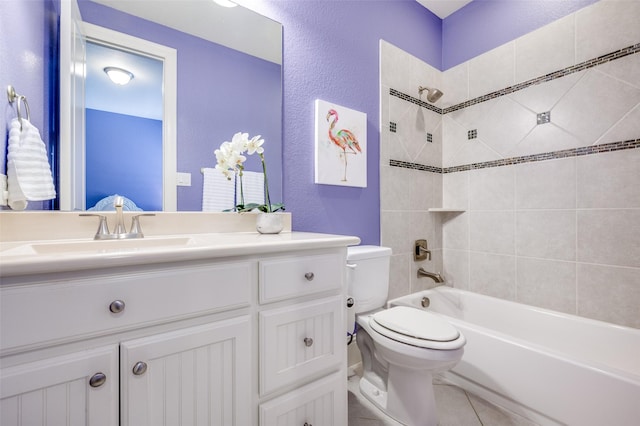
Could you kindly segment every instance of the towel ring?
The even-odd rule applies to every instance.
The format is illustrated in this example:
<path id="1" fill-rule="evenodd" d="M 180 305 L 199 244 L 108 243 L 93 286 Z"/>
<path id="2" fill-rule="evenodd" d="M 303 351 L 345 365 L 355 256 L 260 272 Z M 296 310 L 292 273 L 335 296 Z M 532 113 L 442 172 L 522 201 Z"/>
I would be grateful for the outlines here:
<path id="1" fill-rule="evenodd" d="M 22 124 L 21 103 L 23 104 L 26 111 L 26 119 L 30 122 L 30 111 L 26 97 L 22 95 L 17 94 L 13 86 L 9 85 L 7 87 L 7 97 L 10 104 L 16 103 L 18 119 L 20 123 L 21 131 L 23 127 Z"/>

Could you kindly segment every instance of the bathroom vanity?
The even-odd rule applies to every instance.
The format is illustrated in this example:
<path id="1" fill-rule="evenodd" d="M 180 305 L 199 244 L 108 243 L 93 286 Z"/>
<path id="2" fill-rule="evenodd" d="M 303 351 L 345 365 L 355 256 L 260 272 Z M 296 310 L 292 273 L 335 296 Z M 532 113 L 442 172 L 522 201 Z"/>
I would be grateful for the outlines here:
<path id="1" fill-rule="evenodd" d="M 208 232 L 148 237 L 137 241 L 94 241 L 90 239 L 2 242 L 0 301 L 0 423 L 5 426 L 50 424 L 155 426 L 160 425 L 347 425 L 345 310 L 345 271 L 346 247 L 360 242 L 354 237 L 292 232 L 264 236 L 254 232 Z"/>

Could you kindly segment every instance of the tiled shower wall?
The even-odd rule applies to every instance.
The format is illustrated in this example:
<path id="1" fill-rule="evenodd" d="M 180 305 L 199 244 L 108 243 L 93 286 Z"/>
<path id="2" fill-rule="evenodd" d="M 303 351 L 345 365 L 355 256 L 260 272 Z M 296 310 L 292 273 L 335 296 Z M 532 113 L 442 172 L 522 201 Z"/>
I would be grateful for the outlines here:
<path id="1" fill-rule="evenodd" d="M 451 285 L 492 296 L 640 328 L 640 165 L 640 25 L 640 1 L 604 0 L 442 73 L 386 43 L 381 46 L 382 86 L 381 178 L 382 244 L 394 248 L 391 297 L 434 285 L 414 277 L 416 267 L 410 259 L 412 240 L 427 236 L 435 258 L 425 267 L 442 271 Z M 416 84 L 440 86 L 445 94 L 435 111 L 419 104 Z M 456 213 L 430 213 L 425 209 L 442 206 L 464 210 Z M 425 131 L 434 134 L 432 143 L 422 141 Z M 538 114 L 548 115 L 551 121 L 538 124 Z M 394 92 L 410 95 L 407 102 Z M 386 124 L 396 122 L 395 133 Z"/>

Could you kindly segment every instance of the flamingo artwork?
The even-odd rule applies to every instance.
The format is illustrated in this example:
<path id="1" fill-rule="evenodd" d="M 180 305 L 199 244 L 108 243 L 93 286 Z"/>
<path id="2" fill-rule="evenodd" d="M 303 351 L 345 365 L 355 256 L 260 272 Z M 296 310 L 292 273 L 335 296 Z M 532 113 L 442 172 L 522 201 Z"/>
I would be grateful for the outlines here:
<path id="1" fill-rule="evenodd" d="M 344 159 L 344 171 L 342 181 L 347 182 L 347 155 L 355 155 L 362 152 L 360 145 L 356 136 L 353 132 L 347 129 L 342 129 L 334 133 L 334 129 L 339 118 L 338 113 L 335 109 L 329 109 L 325 119 L 330 123 L 328 131 L 328 135 L 331 141 L 342 150 L 342 155 Z"/>

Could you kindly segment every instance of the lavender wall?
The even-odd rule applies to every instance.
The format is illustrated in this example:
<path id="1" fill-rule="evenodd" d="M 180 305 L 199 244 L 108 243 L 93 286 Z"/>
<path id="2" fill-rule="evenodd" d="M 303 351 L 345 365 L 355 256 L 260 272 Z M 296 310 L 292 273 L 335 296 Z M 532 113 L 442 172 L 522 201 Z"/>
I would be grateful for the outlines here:
<path id="1" fill-rule="evenodd" d="M 56 4 L 51 0 L 34 1 L 14 0 L 1 0 L 0 5 L 0 91 L 3 108 L 0 117 L 2 136 L 0 140 L 0 150 L 2 154 L 0 162 L 0 173 L 6 174 L 6 156 L 8 128 L 11 120 L 17 116 L 16 106 L 7 103 L 6 92 L 7 85 L 12 85 L 18 93 L 27 97 L 31 121 L 40 131 L 49 153 L 51 153 L 50 142 L 56 139 L 51 123 L 52 112 L 51 103 L 58 99 L 54 94 L 55 87 L 51 82 L 56 81 L 55 68 L 57 54 L 54 34 L 57 30 L 57 19 Z M 51 202 L 29 202 L 28 209 L 40 209 L 47 208 Z"/>
<path id="2" fill-rule="evenodd" d="M 265 140 L 265 154 L 270 182 L 279 182 L 281 178 L 281 109 L 264 106 L 281 105 L 281 66 L 147 21 L 96 4 L 81 0 L 79 4 L 83 20 L 177 49 L 178 53 L 178 96 L 177 151 L 178 171 L 192 173 L 191 187 L 178 187 L 178 210 L 200 211 L 202 204 L 202 167 L 215 167 L 214 152 L 224 140 L 231 140 L 233 134 L 239 131 L 247 132 L 252 136 L 261 134 Z M 247 170 L 262 171 L 258 156 L 254 155 L 247 160 Z M 279 184 L 270 186 L 272 203 L 283 199 Z M 238 89 L 247 87 L 249 81 L 251 90 Z"/>
<path id="3" fill-rule="evenodd" d="M 442 65 L 441 70 L 445 70 L 461 63 L 543 26 L 599 0 L 571 0 L 555 1 L 533 0 L 474 0 L 463 8 L 443 20 L 442 33 Z"/>
<path id="4" fill-rule="evenodd" d="M 413 1 L 295 1 L 269 0 L 264 2 L 248 2 L 247 7 L 281 22 L 284 28 L 284 186 L 286 207 L 293 215 L 293 230 L 354 235 L 360 237 L 365 244 L 380 244 L 379 165 L 379 40 L 383 39 L 397 45 L 430 64 L 439 67 L 441 55 L 441 20 Z M 367 113 L 368 187 L 363 189 L 314 184 L 314 100 L 318 98 Z"/>

